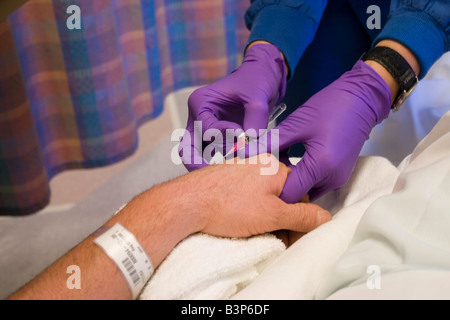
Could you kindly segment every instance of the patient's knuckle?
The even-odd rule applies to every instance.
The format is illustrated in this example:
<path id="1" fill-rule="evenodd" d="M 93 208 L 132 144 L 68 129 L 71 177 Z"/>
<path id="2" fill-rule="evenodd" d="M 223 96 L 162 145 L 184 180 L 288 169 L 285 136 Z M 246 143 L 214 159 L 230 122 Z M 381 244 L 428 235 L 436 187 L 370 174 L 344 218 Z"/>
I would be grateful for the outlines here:
<path id="1" fill-rule="evenodd" d="M 295 216 L 296 220 L 296 224 L 300 227 L 298 228 L 301 229 L 305 231 L 308 231 L 316 226 L 317 222 L 317 212 L 314 211 L 310 205 L 304 204 L 297 204 L 296 207 L 297 212 Z"/>
<path id="2" fill-rule="evenodd" d="M 262 209 L 266 212 L 265 217 L 267 220 L 268 224 L 272 226 L 277 228 L 284 227 L 286 219 L 286 216 L 280 206 L 280 200 L 278 199 L 270 199 L 270 200 L 260 204 Z"/>

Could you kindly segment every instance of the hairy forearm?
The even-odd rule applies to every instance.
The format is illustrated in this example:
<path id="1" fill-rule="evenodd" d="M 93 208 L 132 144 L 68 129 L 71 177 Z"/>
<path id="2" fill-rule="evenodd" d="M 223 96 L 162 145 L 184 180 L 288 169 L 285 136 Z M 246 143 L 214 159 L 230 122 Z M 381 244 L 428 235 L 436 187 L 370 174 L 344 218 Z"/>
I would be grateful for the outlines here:
<path id="1" fill-rule="evenodd" d="M 42 299 L 46 300 L 61 299 L 108 299 L 131 299 L 131 293 L 123 276 L 112 260 L 93 242 L 96 236 L 91 235 L 43 272 L 26 286 L 11 296 L 10 299 Z M 156 187 L 136 197 L 122 209 L 119 213 L 105 224 L 112 227 L 115 223 L 120 223 L 135 236 L 152 261 L 155 269 L 181 239 L 199 230 L 199 219 L 189 215 L 189 211 L 183 212 L 183 206 L 188 206 L 189 202 L 174 201 L 173 195 L 179 194 L 183 187 L 183 178 Z M 69 289 L 66 283 L 69 276 L 67 269 L 71 265 L 79 266 L 81 289 Z"/>

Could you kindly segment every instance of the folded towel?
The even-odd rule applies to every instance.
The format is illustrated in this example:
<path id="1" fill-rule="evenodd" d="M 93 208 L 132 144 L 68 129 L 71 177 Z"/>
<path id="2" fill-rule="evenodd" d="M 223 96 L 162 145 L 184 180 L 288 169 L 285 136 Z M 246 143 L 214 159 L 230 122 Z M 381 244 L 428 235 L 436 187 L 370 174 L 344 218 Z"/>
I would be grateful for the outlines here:
<path id="1" fill-rule="evenodd" d="M 220 238 L 200 233 L 191 236 L 179 243 L 158 268 L 140 295 L 139 299 L 144 300 L 204 299 L 208 300 L 227 299 L 244 288 L 260 274 L 275 258 L 285 251 L 285 246 L 282 241 L 270 234 L 266 234 L 243 239 Z"/>

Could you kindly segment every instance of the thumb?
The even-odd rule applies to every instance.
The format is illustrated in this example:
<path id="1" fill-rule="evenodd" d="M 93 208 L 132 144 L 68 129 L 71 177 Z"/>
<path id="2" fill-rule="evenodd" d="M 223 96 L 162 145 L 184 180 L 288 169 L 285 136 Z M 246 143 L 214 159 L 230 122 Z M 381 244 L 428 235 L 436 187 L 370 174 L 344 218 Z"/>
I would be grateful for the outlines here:
<path id="1" fill-rule="evenodd" d="M 296 203 L 300 201 L 313 187 L 316 183 L 317 175 L 314 164 L 307 150 L 302 158 L 293 169 L 291 173 L 287 177 L 284 187 L 280 196 L 282 200 L 288 203 Z"/>
<path id="2" fill-rule="evenodd" d="M 311 231 L 315 229 L 319 226 L 331 220 L 331 214 L 319 206 L 315 204 L 311 203 L 301 203 L 289 204 L 285 203 L 283 213 L 281 214 L 280 229 L 284 229 L 299 232 L 306 233 Z"/>

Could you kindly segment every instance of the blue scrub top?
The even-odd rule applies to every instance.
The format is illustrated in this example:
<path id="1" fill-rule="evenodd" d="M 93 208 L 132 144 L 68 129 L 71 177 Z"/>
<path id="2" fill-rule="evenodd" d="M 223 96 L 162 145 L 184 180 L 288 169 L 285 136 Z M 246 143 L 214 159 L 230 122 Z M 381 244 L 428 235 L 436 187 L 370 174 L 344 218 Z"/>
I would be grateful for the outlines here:
<path id="1" fill-rule="evenodd" d="M 320 37 L 324 37 L 321 42 L 325 45 L 327 41 L 341 41 L 341 46 L 358 46 L 357 41 L 362 41 L 359 37 L 362 31 L 372 44 L 382 39 L 390 39 L 398 41 L 410 49 L 418 58 L 421 68 L 421 73 L 418 77 L 423 77 L 435 61 L 444 53 L 449 50 L 450 36 L 450 0 L 307 0 L 251 0 L 251 4 L 245 15 L 246 24 L 251 31 L 249 41 L 266 40 L 276 45 L 283 53 L 292 71 L 294 70 L 308 47 Z M 381 29 L 368 29 L 367 21 L 371 14 L 366 11 L 371 5 L 375 5 L 381 10 Z M 324 45 L 323 50 L 328 49 Z"/>
<path id="2" fill-rule="evenodd" d="M 434 62 L 449 49 L 450 35 L 450 0 L 415 0 L 411 1 L 391 0 L 253 0 L 245 16 L 247 26 L 251 31 L 248 43 L 258 40 L 265 40 L 274 44 L 282 51 L 289 65 L 291 72 L 284 101 L 289 109 L 278 119 L 281 121 L 313 95 L 341 76 L 344 72 L 349 71 L 361 55 L 381 39 L 392 39 L 402 43 L 415 53 L 421 66 L 421 77 L 423 77 Z M 381 25 L 379 29 L 369 29 L 367 22 L 373 13 L 367 10 L 372 5 L 376 5 L 380 10 Z M 291 148 L 291 156 L 301 156 L 305 150 L 300 145 Z"/>

